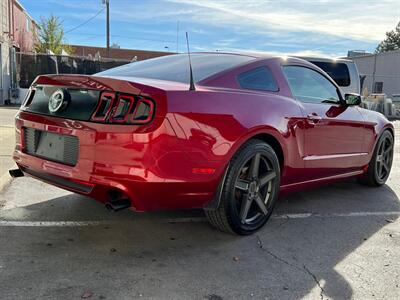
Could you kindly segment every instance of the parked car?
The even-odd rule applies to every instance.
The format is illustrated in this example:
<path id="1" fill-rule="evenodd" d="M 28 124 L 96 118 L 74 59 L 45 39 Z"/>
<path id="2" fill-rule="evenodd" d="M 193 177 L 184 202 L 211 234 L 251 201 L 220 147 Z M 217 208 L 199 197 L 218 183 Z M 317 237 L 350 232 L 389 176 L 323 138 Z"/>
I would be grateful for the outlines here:
<path id="1" fill-rule="evenodd" d="M 302 59 L 220 53 L 192 53 L 190 69 L 188 56 L 184 54 L 172 55 L 129 64 L 92 75 L 40 75 L 32 85 L 28 96 L 16 117 L 16 145 L 13 157 L 20 169 L 10 171 L 13 176 L 29 175 L 59 187 L 95 198 L 114 210 L 129 208 L 139 211 L 168 209 L 203 208 L 209 221 L 220 230 L 243 235 L 253 233 L 264 225 L 270 217 L 279 194 L 350 177 L 357 177 L 360 182 L 373 186 L 383 186 L 389 175 L 393 157 L 394 133 L 392 124 L 381 114 L 360 108 L 360 95 L 342 94 L 336 82 L 317 66 Z"/>
<path id="2" fill-rule="evenodd" d="M 307 57 L 299 57 L 316 65 L 327 73 L 336 83 L 340 88 L 343 94 L 348 94 L 353 93 L 360 94 L 360 76 L 356 65 L 353 60 L 345 59 L 331 59 L 327 58 Z"/>

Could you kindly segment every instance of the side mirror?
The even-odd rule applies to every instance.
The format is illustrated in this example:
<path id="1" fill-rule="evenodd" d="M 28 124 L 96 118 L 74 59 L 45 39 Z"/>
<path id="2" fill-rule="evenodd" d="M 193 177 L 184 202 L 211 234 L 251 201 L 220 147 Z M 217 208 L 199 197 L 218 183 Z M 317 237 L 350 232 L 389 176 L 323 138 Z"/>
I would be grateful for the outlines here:
<path id="1" fill-rule="evenodd" d="M 345 101 L 346 105 L 351 106 L 360 105 L 362 102 L 361 96 L 359 94 L 355 94 L 351 93 L 353 94 L 345 94 Z"/>

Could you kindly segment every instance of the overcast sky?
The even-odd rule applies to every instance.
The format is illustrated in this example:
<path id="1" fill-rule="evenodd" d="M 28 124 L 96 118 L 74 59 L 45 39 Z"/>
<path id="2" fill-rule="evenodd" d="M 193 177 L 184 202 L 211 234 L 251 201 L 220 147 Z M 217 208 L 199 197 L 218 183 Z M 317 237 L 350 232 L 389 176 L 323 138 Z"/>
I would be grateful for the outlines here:
<path id="1" fill-rule="evenodd" d="M 111 24 L 111 42 L 117 43 L 123 48 L 176 51 L 177 47 L 177 24 L 179 20 L 179 51 L 185 51 L 184 32 L 189 31 L 191 51 L 229 51 L 236 50 L 263 51 L 277 53 L 334 56 L 343 56 L 351 49 L 359 49 L 373 51 L 378 43 L 385 37 L 385 32 L 393 29 L 400 20 L 400 0 L 365 0 L 361 1 L 329 0 L 301 0 L 295 1 L 283 0 L 120 0 L 110 0 Z M 67 42 L 73 44 L 105 46 L 105 10 L 101 11 L 97 16 L 82 26 L 76 27 L 91 18 L 104 8 L 101 0 L 19 0 L 35 20 L 39 21 L 41 16 L 56 15 L 63 21 Z"/>

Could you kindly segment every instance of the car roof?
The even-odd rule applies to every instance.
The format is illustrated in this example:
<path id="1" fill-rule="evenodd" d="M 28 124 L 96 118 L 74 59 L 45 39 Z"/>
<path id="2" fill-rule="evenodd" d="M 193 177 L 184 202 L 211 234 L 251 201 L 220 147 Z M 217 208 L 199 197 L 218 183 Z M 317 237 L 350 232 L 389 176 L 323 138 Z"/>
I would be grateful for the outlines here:
<path id="1" fill-rule="evenodd" d="M 327 62 L 337 63 L 338 62 L 346 62 L 353 63 L 353 61 L 349 59 L 337 58 L 318 57 L 312 56 L 314 57 L 306 56 L 295 56 L 298 58 L 303 59 L 309 61 Z"/>
<path id="2" fill-rule="evenodd" d="M 230 55 L 234 55 L 252 57 L 256 59 L 259 58 L 275 58 L 282 57 L 282 56 L 265 53 L 251 52 L 244 52 L 246 51 L 240 52 L 220 51 L 216 51 L 214 52 L 193 52 L 193 54 L 197 54 L 216 55 L 221 54 Z"/>
<path id="3" fill-rule="evenodd" d="M 274 54 L 266 52 L 262 52 L 242 51 L 243 52 L 237 51 L 217 51 L 215 52 L 193 52 L 193 54 L 203 54 L 216 55 L 221 54 L 236 55 L 252 57 L 256 59 L 271 59 L 275 58 L 280 59 L 285 58 L 283 59 L 291 58 L 300 59 L 308 61 L 313 60 L 313 61 L 328 62 L 346 62 L 353 63 L 353 61 L 349 59 L 339 58 L 320 57 L 314 56 L 306 56 L 278 54 Z"/>
<path id="4" fill-rule="evenodd" d="M 329 78 L 330 77 L 324 70 L 309 61 L 334 62 L 338 62 L 338 61 L 346 63 L 353 63 L 351 60 L 327 58 L 308 57 L 294 56 L 280 55 L 262 52 L 217 52 L 199 52 L 197 53 L 210 54 L 220 54 L 239 55 L 251 57 L 255 58 L 255 60 L 280 60 L 283 65 L 292 64 L 298 64 L 312 68 L 316 69 L 324 74 Z M 249 62 L 245 64 L 250 64 L 253 62 Z"/>
<path id="5" fill-rule="evenodd" d="M 260 60 L 279 60 L 281 65 L 298 65 L 307 67 L 316 70 L 321 73 L 327 78 L 338 88 L 339 88 L 335 81 L 322 69 L 316 65 L 312 63 L 306 59 L 301 57 L 282 55 L 272 54 L 268 53 L 250 52 L 216 52 L 198 52 L 196 53 L 208 54 L 212 55 L 213 54 L 221 54 L 240 55 L 244 56 L 253 57 L 255 60 L 244 64 L 252 64 Z M 327 59 L 326 61 L 332 61 Z M 219 74 L 224 73 L 224 71 L 220 73 Z M 233 67 L 236 68 L 238 67 Z M 225 70 L 228 71 L 230 70 Z"/>
<path id="6" fill-rule="evenodd" d="M 262 52 L 227 52 L 218 51 L 214 52 L 196 52 L 190 53 L 196 55 L 232 55 L 245 56 L 254 58 L 254 60 L 243 64 L 251 64 L 257 61 L 262 60 L 279 60 L 283 65 L 294 64 L 301 65 L 316 69 L 325 74 L 325 72 L 317 66 L 304 58 L 293 56 L 280 55 Z M 185 55 L 183 52 L 177 55 Z M 238 66 L 232 67 L 237 68 Z"/>

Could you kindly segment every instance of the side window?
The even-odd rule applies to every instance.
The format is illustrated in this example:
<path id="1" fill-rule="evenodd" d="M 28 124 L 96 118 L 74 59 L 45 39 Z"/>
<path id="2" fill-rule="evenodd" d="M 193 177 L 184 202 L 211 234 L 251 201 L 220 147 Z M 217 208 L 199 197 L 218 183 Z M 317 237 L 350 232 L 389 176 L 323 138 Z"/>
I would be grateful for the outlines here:
<path id="1" fill-rule="evenodd" d="M 339 95 L 336 86 L 321 74 L 309 68 L 298 66 L 284 66 L 283 69 L 293 95 L 296 99 L 303 102 L 320 103 L 339 103 L 340 101 Z"/>
<path id="2" fill-rule="evenodd" d="M 238 75 L 238 82 L 241 88 L 253 90 L 272 91 L 278 91 L 278 86 L 274 77 L 272 73 L 268 68 L 264 67 L 259 67 L 248 71 L 247 71 Z"/>

